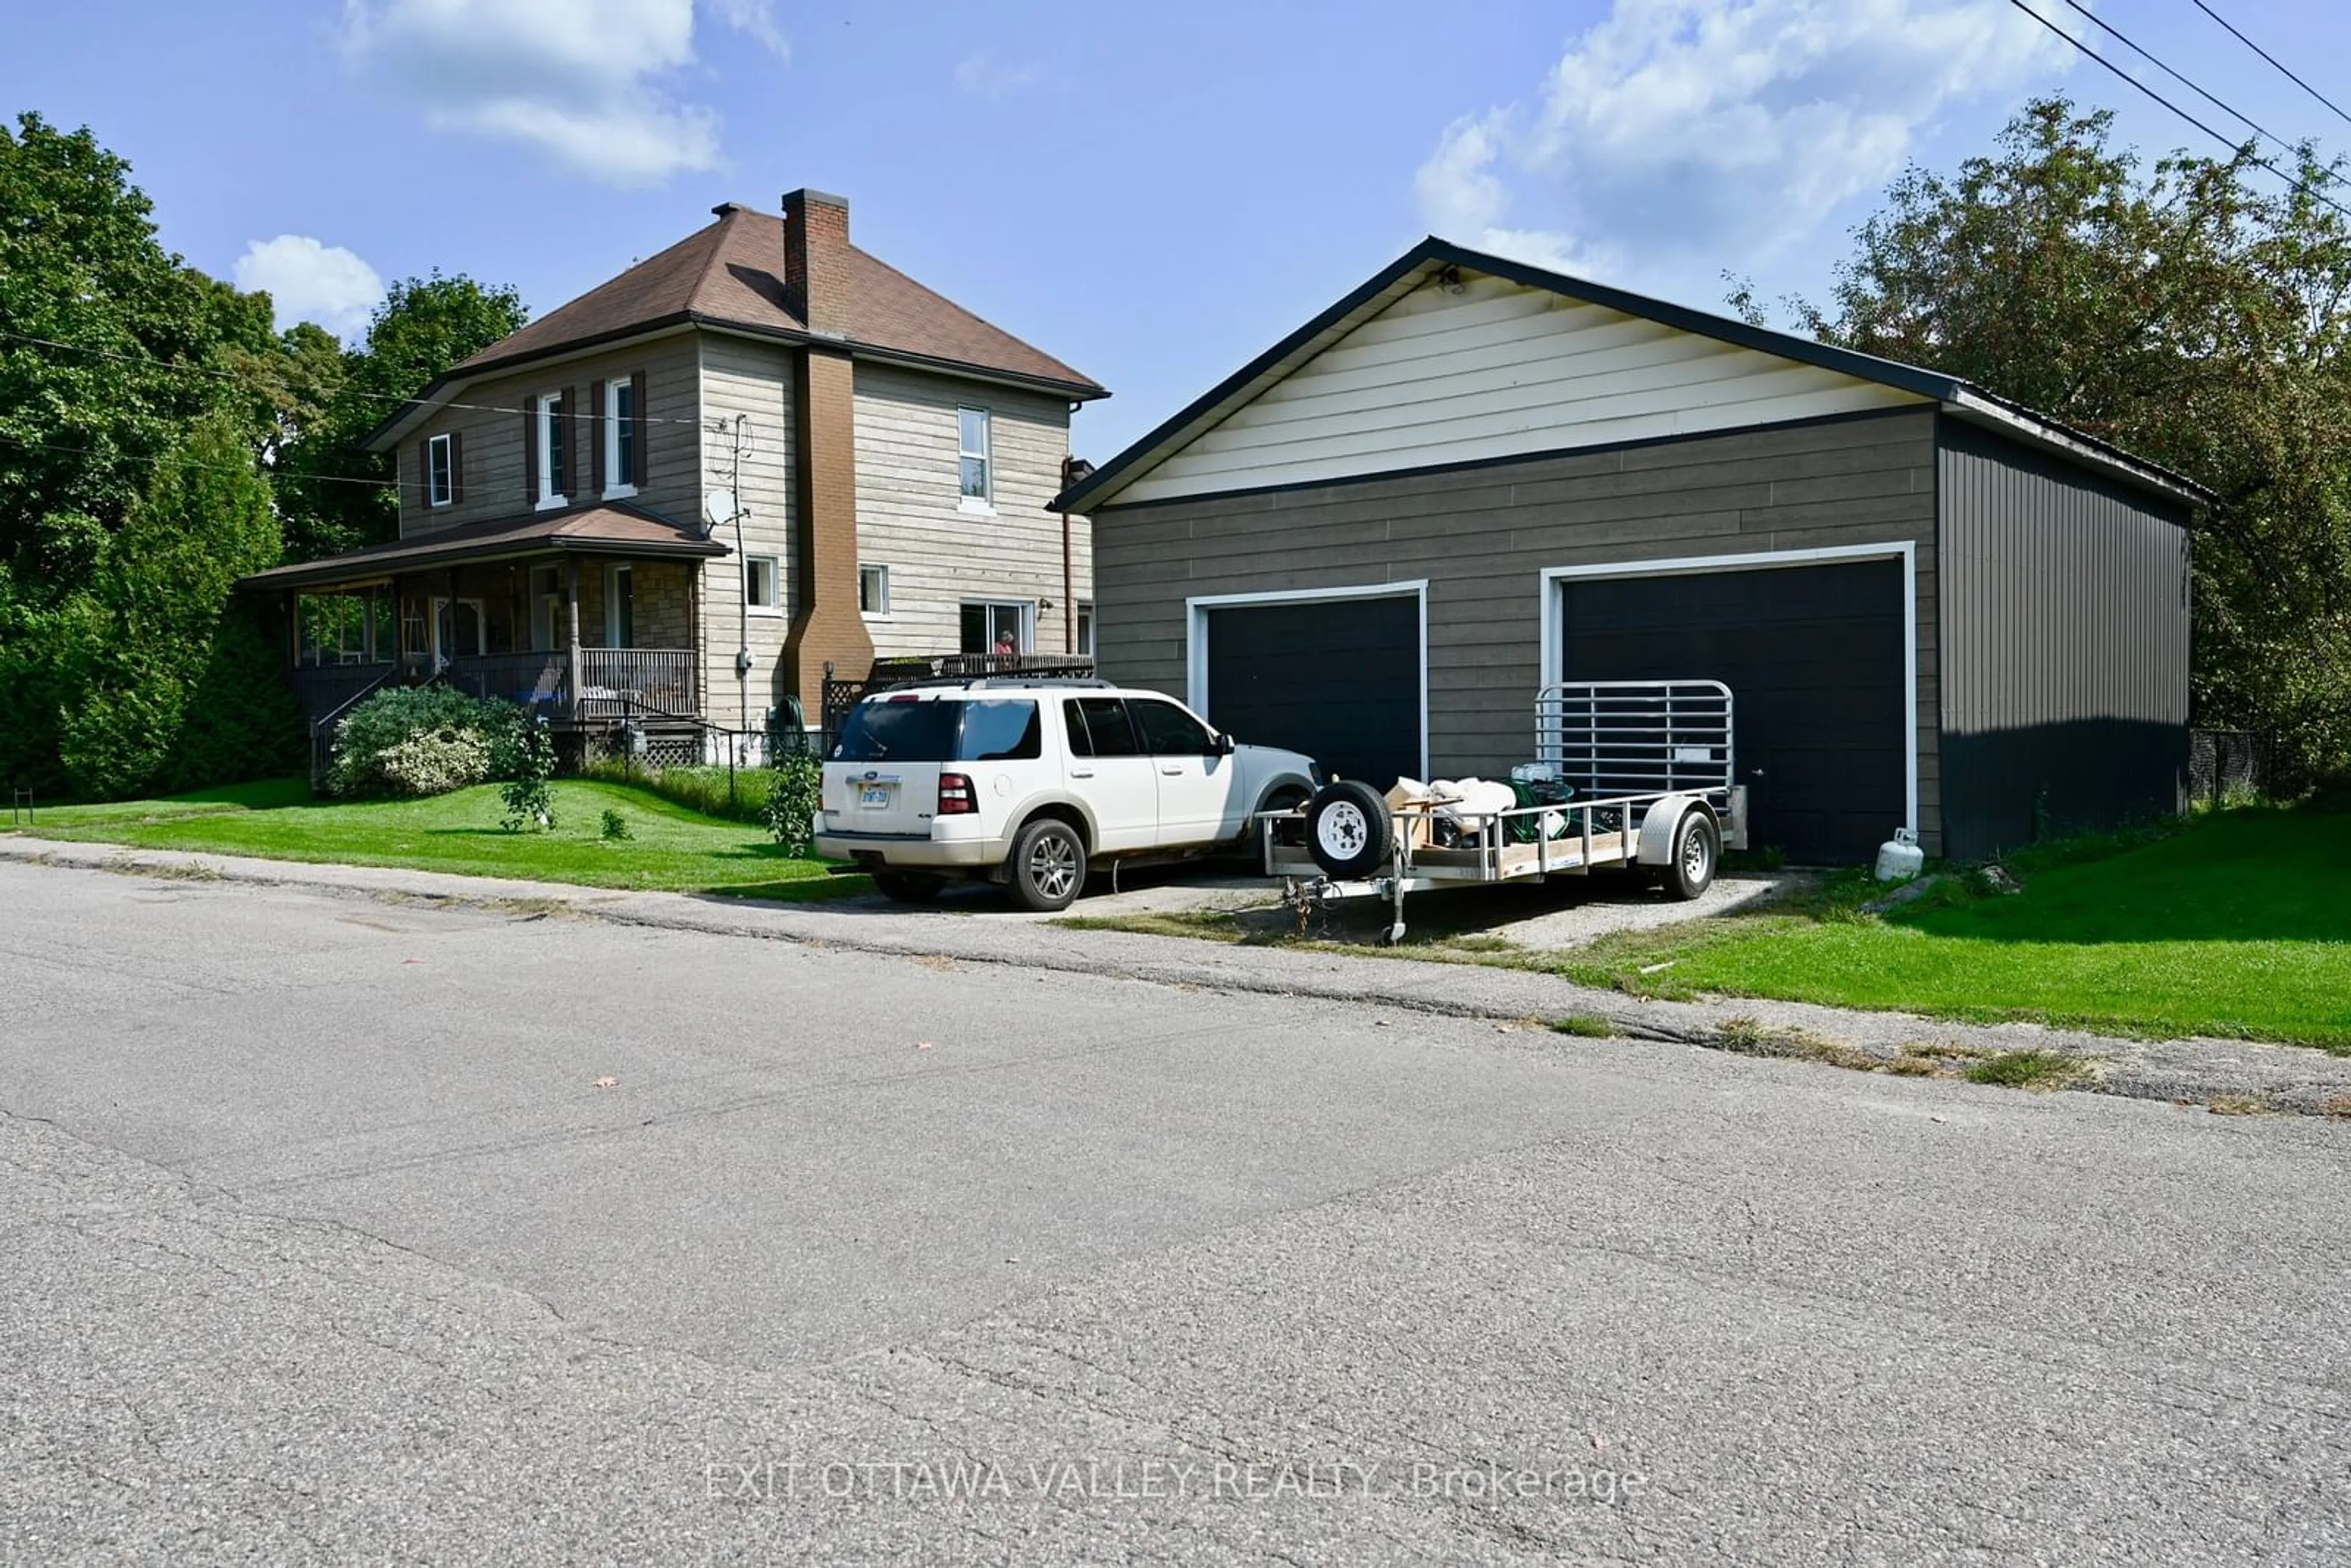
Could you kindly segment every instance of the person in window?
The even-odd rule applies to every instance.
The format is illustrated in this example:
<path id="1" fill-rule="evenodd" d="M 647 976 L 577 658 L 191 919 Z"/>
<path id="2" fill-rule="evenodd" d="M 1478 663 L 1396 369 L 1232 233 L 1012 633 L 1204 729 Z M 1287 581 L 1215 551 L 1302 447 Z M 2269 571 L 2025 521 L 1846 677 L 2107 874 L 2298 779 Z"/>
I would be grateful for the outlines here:
<path id="1" fill-rule="evenodd" d="M 1013 632 L 1008 629 L 1000 632 L 995 642 L 992 652 L 998 655 L 1014 654 L 1019 652 L 1017 640 Z"/>

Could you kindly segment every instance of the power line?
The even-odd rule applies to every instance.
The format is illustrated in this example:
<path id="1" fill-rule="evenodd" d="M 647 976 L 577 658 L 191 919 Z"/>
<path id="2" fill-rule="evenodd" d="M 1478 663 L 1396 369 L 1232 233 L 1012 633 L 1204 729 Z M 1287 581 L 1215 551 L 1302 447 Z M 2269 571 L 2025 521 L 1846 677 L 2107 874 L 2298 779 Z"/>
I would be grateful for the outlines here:
<path id="1" fill-rule="evenodd" d="M 2237 139 L 2224 134 L 2171 101 L 2101 54 L 2085 47 L 2083 42 L 2022 0 L 2009 0 L 2013 6 L 2073 46 L 2081 54 L 2213 139 L 2233 149 L 2241 147 Z M 2312 186 L 2308 180 L 2291 175 L 2273 162 L 2246 148 L 2242 153 L 2249 161 L 2284 180 L 2294 189 L 2310 195 L 2350 218 L 2351 209 Z M 2227 111 L 2250 126 L 2252 122 L 2233 110 Z"/>
<path id="2" fill-rule="evenodd" d="M 2351 116 L 2245 35 L 2202 0 L 2193 0 L 2198 8 L 2335 114 L 2351 124 Z"/>
<path id="3" fill-rule="evenodd" d="M 89 448 L 38 441 L 0 431 L 0 441 L 20 447 L 57 452 L 93 461 L 128 462 L 153 466 L 168 464 L 219 473 L 256 474 L 266 478 L 351 484 L 381 488 L 422 488 L 422 483 L 316 474 L 298 474 L 273 469 L 257 462 L 249 468 L 216 464 L 194 463 L 174 454 L 151 455 L 118 451 L 110 456 Z"/>
<path id="4" fill-rule="evenodd" d="M 0 338 L 66 351 L 82 353 L 107 360 L 207 376 L 235 382 L 255 392 L 265 392 L 270 390 L 239 372 L 223 368 L 162 360 L 148 355 L 131 354 L 26 334 L 0 329 Z M 342 388 L 349 395 L 400 405 L 497 413 L 536 415 L 538 409 L 401 396 Z M 630 417 L 643 423 L 701 426 L 701 419 L 637 413 Z M 608 417 L 600 411 L 576 415 L 565 415 L 600 421 Z"/>
<path id="5" fill-rule="evenodd" d="M 2065 5 L 2189 89 L 2250 128 L 2257 135 L 2290 152 L 2294 146 L 2273 133 L 2168 65 L 2076 0 L 2063 0 Z"/>

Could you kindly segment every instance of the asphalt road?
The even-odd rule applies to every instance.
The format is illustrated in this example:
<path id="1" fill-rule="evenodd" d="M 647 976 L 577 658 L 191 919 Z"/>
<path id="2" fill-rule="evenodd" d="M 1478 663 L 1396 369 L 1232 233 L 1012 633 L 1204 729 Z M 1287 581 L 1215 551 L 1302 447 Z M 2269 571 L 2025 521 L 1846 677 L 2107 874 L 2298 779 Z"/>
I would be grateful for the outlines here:
<path id="1" fill-rule="evenodd" d="M 2340 1563 L 2351 1559 L 2351 1141 L 2341 1124 L 1908 1081 L 1311 1000 L 294 892 L 0 863 L 0 1561 L 23 1562 L 1573 1561 Z"/>

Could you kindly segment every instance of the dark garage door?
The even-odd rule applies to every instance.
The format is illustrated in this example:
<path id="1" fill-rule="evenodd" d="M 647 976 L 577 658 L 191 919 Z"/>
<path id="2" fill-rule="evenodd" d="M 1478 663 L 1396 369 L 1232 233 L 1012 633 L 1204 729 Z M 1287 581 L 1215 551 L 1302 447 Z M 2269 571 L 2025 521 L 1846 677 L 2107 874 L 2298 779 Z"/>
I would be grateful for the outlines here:
<path id="1" fill-rule="evenodd" d="M 1382 789 L 1420 768 L 1420 611 L 1416 596 L 1260 605 L 1210 610 L 1207 613 L 1207 717 L 1242 741 L 1292 748 L 1314 758 L 1329 771 L 1371 783 Z"/>
<path id="2" fill-rule="evenodd" d="M 1889 559 L 1643 578 L 1566 580 L 1562 588 L 1563 676 L 1570 680 L 1710 678 L 1724 681 L 1734 693 L 1737 769 L 1750 788 L 1751 843 L 1780 848 L 1800 862 L 1863 862 L 1906 817 L 1906 727 L 1911 718 L 1905 668 L 1902 566 Z"/>

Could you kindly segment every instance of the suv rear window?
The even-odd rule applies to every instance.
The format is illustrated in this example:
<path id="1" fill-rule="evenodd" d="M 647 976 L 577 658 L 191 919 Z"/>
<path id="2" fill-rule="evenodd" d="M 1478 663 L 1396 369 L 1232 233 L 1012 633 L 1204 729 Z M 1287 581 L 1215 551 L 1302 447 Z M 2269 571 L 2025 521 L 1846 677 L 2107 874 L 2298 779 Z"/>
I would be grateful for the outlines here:
<path id="1" fill-rule="evenodd" d="M 831 758 L 844 762 L 943 762 L 954 760 L 985 761 L 1036 758 L 1041 756 L 1041 736 L 1038 705 L 1032 700 L 866 700 L 852 709 Z"/>

